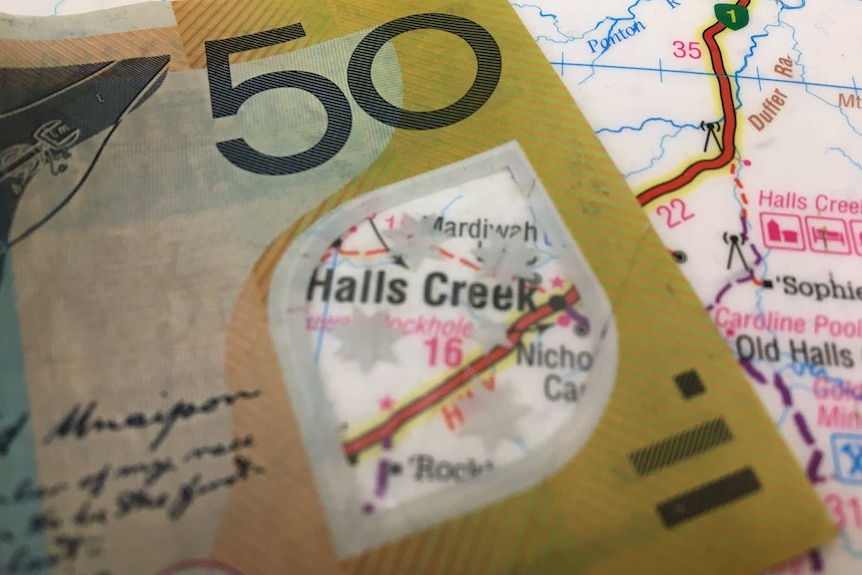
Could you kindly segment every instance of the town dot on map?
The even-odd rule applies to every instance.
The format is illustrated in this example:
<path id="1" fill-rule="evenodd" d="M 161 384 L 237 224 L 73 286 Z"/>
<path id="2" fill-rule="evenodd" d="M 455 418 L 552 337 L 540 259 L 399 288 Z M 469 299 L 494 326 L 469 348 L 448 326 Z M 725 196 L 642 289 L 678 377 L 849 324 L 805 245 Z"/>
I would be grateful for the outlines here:
<path id="1" fill-rule="evenodd" d="M 566 305 L 566 301 L 564 296 L 558 295 L 550 297 L 548 303 L 551 309 L 558 311 L 565 309 Z"/>

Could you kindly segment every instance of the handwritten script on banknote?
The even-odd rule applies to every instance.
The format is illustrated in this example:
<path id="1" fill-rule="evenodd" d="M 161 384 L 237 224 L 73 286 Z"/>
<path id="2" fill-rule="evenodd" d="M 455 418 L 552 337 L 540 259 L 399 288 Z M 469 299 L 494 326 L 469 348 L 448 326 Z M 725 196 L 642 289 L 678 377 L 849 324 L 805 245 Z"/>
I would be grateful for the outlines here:
<path id="1" fill-rule="evenodd" d="M 132 464 L 114 464 L 108 459 L 81 476 L 46 484 L 29 475 L 23 475 L 13 480 L 14 488 L 8 492 L 0 492 L 0 513 L 28 503 L 40 502 L 41 510 L 27 516 L 25 530 L 27 536 L 43 533 L 52 546 L 45 555 L 34 554 L 27 541 L 21 541 L 11 529 L 0 529 L 0 548 L 8 559 L 8 574 L 38 573 L 56 567 L 73 567 L 81 556 L 97 556 L 102 550 L 99 535 L 93 535 L 92 527 L 107 528 L 137 513 L 160 513 L 170 522 L 180 520 L 193 504 L 209 495 L 267 473 L 244 451 L 255 446 L 255 437 L 251 434 L 221 440 L 213 439 L 203 444 L 191 446 L 181 458 L 157 455 Z M 240 401 L 252 401 L 262 397 L 259 389 L 213 396 L 200 401 L 178 400 L 164 408 L 153 412 L 133 411 L 127 414 L 110 416 L 100 414 L 98 400 L 72 406 L 56 423 L 42 440 L 45 444 L 66 439 L 87 441 L 100 433 L 133 433 L 154 430 L 155 434 L 149 445 L 149 452 L 156 452 L 166 438 L 184 422 L 202 417 Z M 25 431 L 30 413 L 26 412 L 14 417 L 14 423 L 3 426 L 4 419 L 0 417 L 0 466 L 14 443 Z M 195 464 L 211 458 L 226 458 L 232 461 L 233 472 L 213 478 L 198 470 Z M 76 498 L 75 512 L 69 515 L 59 514 L 51 504 L 60 496 Z M 161 480 L 170 475 L 182 475 L 177 487 L 167 489 Z M 110 484 L 120 485 L 115 497 L 106 499 L 103 495 Z M 93 575 L 112 575 L 110 571 L 102 569 Z"/>

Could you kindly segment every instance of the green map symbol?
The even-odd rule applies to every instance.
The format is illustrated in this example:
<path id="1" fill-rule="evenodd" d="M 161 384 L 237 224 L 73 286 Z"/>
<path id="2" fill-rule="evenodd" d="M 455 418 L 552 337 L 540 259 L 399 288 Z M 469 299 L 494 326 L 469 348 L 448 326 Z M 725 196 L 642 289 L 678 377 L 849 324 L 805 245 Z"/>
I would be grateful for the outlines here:
<path id="1" fill-rule="evenodd" d="M 723 4 L 714 5 L 715 14 L 719 23 L 732 30 L 738 30 L 746 26 L 749 22 L 749 13 L 747 7 L 733 4 Z"/>

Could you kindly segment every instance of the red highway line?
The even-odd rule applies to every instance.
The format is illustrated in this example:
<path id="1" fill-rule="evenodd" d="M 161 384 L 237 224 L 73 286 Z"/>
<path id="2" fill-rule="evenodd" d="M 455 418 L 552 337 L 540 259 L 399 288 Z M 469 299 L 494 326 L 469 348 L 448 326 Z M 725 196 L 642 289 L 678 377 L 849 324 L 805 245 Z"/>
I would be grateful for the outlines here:
<path id="1" fill-rule="evenodd" d="M 508 330 L 508 338 L 512 347 L 497 346 L 488 354 L 480 357 L 458 371 L 425 394 L 392 413 L 388 419 L 360 436 L 344 444 L 344 451 L 348 457 L 355 456 L 392 436 L 412 419 L 437 405 L 472 380 L 475 375 L 495 365 L 516 349 L 516 345 L 525 331 L 548 316 L 561 310 L 553 307 L 549 301 L 519 318 Z M 577 289 L 573 286 L 562 296 L 567 306 L 572 306 L 581 298 Z"/>
<path id="2" fill-rule="evenodd" d="M 704 32 L 703 37 L 709 51 L 712 67 L 718 82 L 723 114 L 725 121 L 722 151 L 716 158 L 699 161 L 689 166 L 680 174 L 672 179 L 648 189 L 636 196 L 641 206 L 645 206 L 663 196 L 675 192 L 692 182 L 697 176 L 706 171 L 722 168 L 731 162 L 736 153 L 735 144 L 735 133 L 737 125 L 736 113 L 734 106 L 731 82 L 724 65 L 721 52 L 715 37 L 727 28 L 718 21 Z M 750 0 L 739 0 L 735 5 L 743 7 L 748 7 Z"/>

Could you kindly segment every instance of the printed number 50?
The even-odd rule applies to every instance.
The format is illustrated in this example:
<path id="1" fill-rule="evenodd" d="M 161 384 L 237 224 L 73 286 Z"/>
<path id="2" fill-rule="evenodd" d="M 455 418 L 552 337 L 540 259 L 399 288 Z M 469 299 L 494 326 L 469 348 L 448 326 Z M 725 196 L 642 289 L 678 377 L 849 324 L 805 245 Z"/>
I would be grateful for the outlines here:
<path id="1" fill-rule="evenodd" d="M 673 42 L 673 46 L 676 48 L 673 53 L 674 57 L 682 59 L 687 57 L 693 59 L 701 59 L 702 55 L 699 42 L 693 41 L 688 43 L 687 50 L 685 43 L 678 40 Z"/>
<path id="2" fill-rule="evenodd" d="M 452 125 L 469 117 L 483 106 L 495 91 L 501 76 L 502 60 L 498 45 L 488 31 L 473 21 L 455 15 L 431 13 L 407 16 L 380 25 L 366 35 L 350 56 L 347 73 L 349 92 L 360 108 L 379 122 L 396 128 L 412 130 L 432 130 Z M 305 37 L 305 30 L 299 22 L 282 28 L 237 37 L 204 42 L 213 119 L 236 115 L 243 104 L 255 95 L 274 89 L 291 88 L 308 92 L 323 105 L 327 118 L 326 130 L 319 142 L 304 152 L 287 156 L 271 156 L 254 149 L 242 138 L 219 142 L 216 147 L 228 161 L 246 171 L 266 175 L 283 175 L 299 173 L 320 166 L 335 156 L 346 144 L 352 130 L 352 113 L 347 97 L 336 84 L 321 75 L 306 71 L 280 70 L 255 76 L 237 84 L 233 85 L 229 55 L 282 44 Z M 450 33 L 464 40 L 474 52 L 477 62 L 476 76 L 471 87 L 463 97 L 447 107 L 430 111 L 409 111 L 392 105 L 381 96 L 373 84 L 371 73 L 373 61 L 382 47 L 398 35 L 415 30 L 435 30 Z"/>

